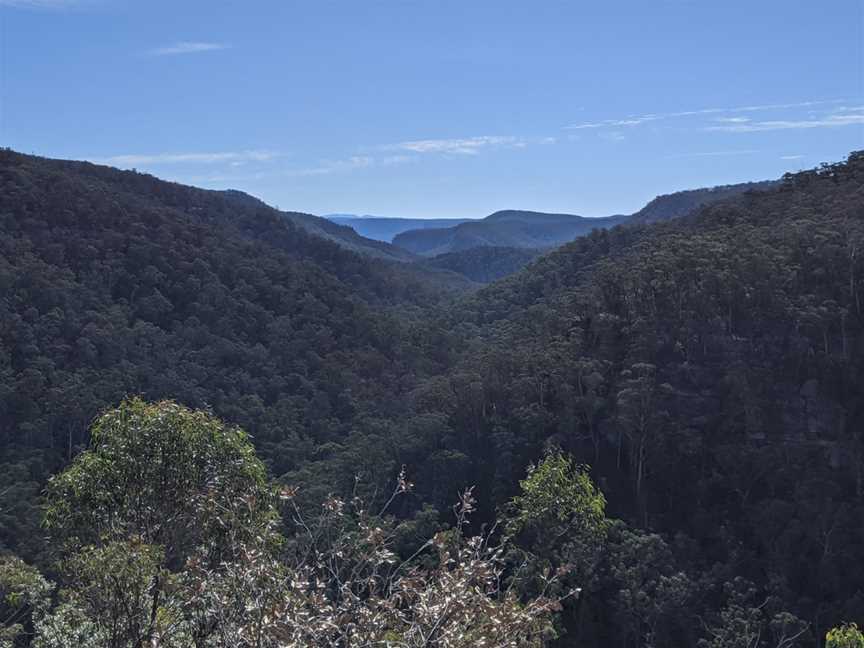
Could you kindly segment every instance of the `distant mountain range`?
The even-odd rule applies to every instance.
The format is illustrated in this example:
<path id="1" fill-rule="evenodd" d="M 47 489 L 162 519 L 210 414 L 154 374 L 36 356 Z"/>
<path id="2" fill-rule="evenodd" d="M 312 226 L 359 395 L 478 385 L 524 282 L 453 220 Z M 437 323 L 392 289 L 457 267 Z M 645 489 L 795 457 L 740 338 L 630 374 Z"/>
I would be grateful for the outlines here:
<path id="1" fill-rule="evenodd" d="M 352 214 L 327 214 L 322 217 L 340 225 L 351 227 L 360 235 L 368 238 L 389 243 L 393 241 L 394 237 L 403 232 L 410 230 L 437 228 L 448 228 L 473 220 L 461 218 L 443 218 L 431 219 L 409 218 L 391 218 L 366 215 L 360 216 Z"/>
<path id="2" fill-rule="evenodd" d="M 777 185 L 778 181 L 764 181 L 682 191 L 658 196 L 634 214 L 592 218 L 572 214 L 514 210 L 497 211 L 483 219 L 446 219 L 392 218 L 346 214 L 332 214 L 322 217 L 296 212 L 280 212 L 283 216 L 311 234 L 328 240 L 362 255 L 411 265 L 421 272 L 439 273 L 437 282 L 459 288 L 459 279 L 479 284 L 490 283 L 516 272 L 544 253 L 597 229 L 606 229 L 623 224 L 647 224 L 684 217 L 705 206 L 752 191 L 767 190 Z M 266 207 L 262 201 L 240 192 L 226 191 L 225 195 L 240 203 Z"/>
<path id="3" fill-rule="evenodd" d="M 616 216 L 601 218 L 590 218 L 569 214 L 552 214 L 540 212 L 507 210 L 496 212 L 484 219 L 465 223 L 450 228 L 413 230 L 401 233 L 394 238 L 394 245 L 423 256 L 431 256 L 462 251 L 477 247 L 553 248 L 570 241 L 599 227 L 608 228 L 626 221 L 626 216 Z"/>
<path id="4" fill-rule="evenodd" d="M 481 220 L 468 221 L 447 227 L 436 225 L 404 231 L 395 236 L 392 244 L 415 254 L 430 257 L 483 247 L 550 249 L 564 244 L 595 229 L 607 229 L 620 224 L 643 224 L 682 217 L 700 207 L 752 190 L 764 190 L 777 185 L 774 181 L 754 182 L 678 192 L 657 197 L 635 214 L 591 218 L 570 214 L 512 210 L 498 211 Z"/>

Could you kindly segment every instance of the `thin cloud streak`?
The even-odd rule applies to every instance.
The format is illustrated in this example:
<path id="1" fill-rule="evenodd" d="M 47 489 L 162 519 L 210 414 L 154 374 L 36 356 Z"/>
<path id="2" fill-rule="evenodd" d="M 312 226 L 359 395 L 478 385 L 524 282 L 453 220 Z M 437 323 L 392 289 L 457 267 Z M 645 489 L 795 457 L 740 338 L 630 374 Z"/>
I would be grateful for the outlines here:
<path id="1" fill-rule="evenodd" d="M 414 156 L 400 154 L 377 157 L 362 155 L 353 156 L 344 160 L 326 161 L 317 167 L 305 169 L 287 171 L 284 175 L 297 176 L 312 176 L 329 174 L 373 167 L 387 167 L 404 164 L 416 160 Z"/>
<path id="2" fill-rule="evenodd" d="M 599 136 L 608 141 L 617 142 L 621 142 L 627 140 L 626 136 L 622 133 L 618 131 L 614 131 L 602 134 Z"/>
<path id="3" fill-rule="evenodd" d="M 477 136 L 468 138 L 446 139 L 432 139 L 407 141 L 384 147 L 390 150 L 400 150 L 423 154 L 428 153 L 467 155 L 475 155 L 482 149 L 492 147 L 500 147 L 504 146 L 517 147 L 525 146 L 527 142 L 522 138 L 511 136 Z"/>
<path id="4" fill-rule="evenodd" d="M 536 144 L 553 144 L 557 142 L 557 138 L 553 136 L 533 137 L 511 136 L 475 136 L 464 138 L 412 140 L 379 147 L 384 150 L 399 151 L 422 154 L 465 155 L 476 155 L 483 149 L 522 148 Z"/>
<path id="5" fill-rule="evenodd" d="M 209 42 L 178 42 L 178 43 L 168 46 L 153 49 L 148 52 L 151 56 L 169 56 L 189 54 L 223 50 L 228 49 L 230 46 L 226 44 Z"/>
<path id="6" fill-rule="evenodd" d="M 740 113 L 810 107 L 840 103 L 844 101 L 843 99 L 836 99 L 779 104 L 770 104 L 720 108 L 711 108 L 664 113 L 655 113 L 633 116 L 621 119 L 610 119 L 565 126 L 567 130 L 589 129 L 611 127 L 634 126 L 649 122 L 685 117 L 717 114 Z"/>
<path id="7" fill-rule="evenodd" d="M 670 117 L 671 115 L 664 116 L 656 115 L 645 115 L 626 119 L 605 120 L 597 122 L 589 122 L 573 125 L 566 126 L 563 128 L 570 130 L 593 129 L 607 127 L 635 126 L 649 121 L 653 121 Z"/>
<path id="8" fill-rule="evenodd" d="M 761 132 L 765 131 L 840 127 L 844 126 L 864 124 L 864 114 L 843 114 L 839 115 L 830 115 L 825 118 L 801 120 L 775 120 L 709 127 L 705 130 L 738 133 Z"/>
<path id="9" fill-rule="evenodd" d="M 282 155 L 273 151 L 250 150 L 235 152 L 195 153 L 127 154 L 97 159 L 95 162 L 118 166 L 152 165 L 197 164 L 260 162 L 270 161 Z"/>
<path id="10" fill-rule="evenodd" d="M 257 181 L 278 178 L 293 177 L 297 178 L 323 176 L 376 167 L 388 167 L 413 162 L 417 157 L 406 155 L 391 155 L 378 157 L 361 155 L 357 155 L 345 159 L 335 160 L 326 160 L 313 167 L 294 169 L 273 169 L 245 174 L 229 174 L 219 173 L 202 176 L 192 176 L 185 179 L 191 182 L 218 183 L 231 183 Z"/>
<path id="11" fill-rule="evenodd" d="M 664 156 L 667 159 L 691 158 L 698 157 L 721 157 L 745 155 L 751 155 L 760 153 L 761 151 L 753 149 L 748 149 L 744 150 L 724 150 L 688 153 L 676 154 Z"/>
<path id="12" fill-rule="evenodd" d="M 375 160 L 370 156 L 353 156 L 344 160 L 327 161 L 316 167 L 285 172 L 285 175 L 296 176 L 308 176 L 327 175 L 338 172 L 371 167 L 375 164 Z"/>

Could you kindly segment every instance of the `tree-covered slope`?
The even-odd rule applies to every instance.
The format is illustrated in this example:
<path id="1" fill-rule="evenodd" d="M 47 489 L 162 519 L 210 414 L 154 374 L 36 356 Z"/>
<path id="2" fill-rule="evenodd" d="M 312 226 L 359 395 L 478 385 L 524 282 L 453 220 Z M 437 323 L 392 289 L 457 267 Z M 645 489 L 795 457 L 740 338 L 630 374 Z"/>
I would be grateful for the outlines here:
<path id="1" fill-rule="evenodd" d="M 419 327 L 439 370 L 420 377 L 409 395 L 410 408 L 376 432 L 354 436 L 304 465 L 293 477 L 317 484 L 372 455 L 392 468 L 403 463 L 417 483 L 416 500 L 442 511 L 457 488 L 475 484 L 480 521 L 488 521 L 516 490 L 522 470 L 550 446 L 559 446 L 587 465 L 608 499 L 610 513 L 631 526 L 613 526 L 597 562 L 587 567 L 579 606 L 565 614 L 562 646 L 636 646 L 652 637 L 653 645 L 722 648 L 748 623 L 752 644 L 763 648 L 802 632 L 794 613 L 807 629 L 788 646 L 817 646 L 829 627 L 864 615 L 862 580 L 847 566 L 864 563 L 864 447 L 861 396 L 864 391 L 864 260 L 864 156 L 854 154 L 847 163 L 788 177 L 774 189 L 742 194 L 679 220 L 596 231 L 538 259 L 521 272 L 477 292 Z"/>
<path id="2" fill-rule="evenodd" d="M 675 539 L 691 575 L 718 583 L 701 590 L 692 608 L 723 600 L 722 584 L 740 576 L 753 582 L 761 597 L 778 596 L 821 637 L 827 624 L 864 616 L 864 589 L 848 566 L 864 563 L 864 435 L 864 258 L 864 156 L 858 154 L 845 163 L 787 177 L 779 187 L 712 205 L 681 221 L 597 231 L 543 257 L 522 272 L 478 292 L 453 311 L 448 326 L 466 332 L 457 368 L 435 388 L 440 395 L 448 384 L 471 384 L 471 395 L 448 400 L 448 421 L 464 431 L 456 447 L 468 457 L 466 468 L 495 505 L 526 460 L 548 443 L 560 445 L 591 465 L 614 514 Z M 609 610 L 591 607 L 606 628 L 615 624 Z"/>
<path id="3" fill-rule="evenodd" d="M 0 494 L 0 545 L 18 545 L 30 537 L 28 512 L 43 477 L 78 451 L 93 415 L 129 394 L 176 398 L 189 405 L 212 408 L 218 414 L 245 426 L 270 458 L 276 474 L 298 465 L 314 446 L 342 437 L 369 412 L 381 417 L 402 407 L 398 394 L 410 388 L 414 354 L 408 352 L 411 319 L 438 299 L 441 291 L 402 265 L 372 260 L 305 232 L 279 212 L 244 196 L 194 189 L 138 174 L 88 164 L 47 160 L 3 150 L 0 154 Z"/>
<path id="4" fill-rule="evenodd" d="M 719 186 L 693 190 L 687 190 L 659 196 L 648 203 L 645 207 L 630 215 L 629 222 L 635 224 L 645 224 L 682 217 L 704 206 L 727 200 L 748 191 L 759 191 L 768 189 L 778 186 L 778 181 L 762 181 Z"/>
<path id="5" fill-rule="evenodd" d="M 408 262 L 416 259 L 415 255 L 382 241 L 364 237 L 352 228 L 324 218 L 305 213 L 288 211 L 279 213 L 292 222 L 314 236 L 334 242 L 342 247 L 366 256 L 393 261 L 403 261 Z M 223 195 L 228 202 L 242 209 L 277 211 L 259 199 L 240 191 L 234 190 L 226 190 L 221 192 L 211 192 Z"/>
<path id="6" fill-rule="evenodd" d="M 493 282 L 516 273 L 541 254 L 539 250 L 528 248 L 478 246 L 457 252 L 452 252 L 438 255 L 421 263 L 426 268 L 438 268 L 456 272 L 475 282 L 484 284 Z"/>

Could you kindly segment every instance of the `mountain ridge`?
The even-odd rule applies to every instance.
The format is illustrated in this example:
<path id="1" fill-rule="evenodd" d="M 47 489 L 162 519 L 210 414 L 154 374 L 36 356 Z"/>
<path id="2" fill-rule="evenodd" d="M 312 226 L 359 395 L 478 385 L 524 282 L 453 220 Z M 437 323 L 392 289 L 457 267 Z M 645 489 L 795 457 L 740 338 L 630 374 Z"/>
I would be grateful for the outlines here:
<path id="1" fill-rule="evenodd" d="M 745 192 L 763 190 L 776 186 L 777 181 L 762 181 L 687 190 L 658 196 L 634 214 L 599 217 L 587 217 L 565 213 L 552 213 L 523 210 L 500 210 L 482 219 L 460 224 L 447 228 L 408 230 L 395 236 L 392 244 L 419 255 L 429 257 L 466 250 L 478 246 L 549 249 L 564 244 L 597 228 L 607 229 L 617 225 L 655 222 L 684 216 L 704 205 L 718 202 Z"/>
<path id="2" fill-rule="evenodd" d="M 359 234 L 368 238 L 391 243 L 393 238 L 400 233 L 412 229 L 444 228 L 471 221 L 475 219 L 455 218 L 435 218 L 431 219 L 392 217 L 382 217 L 371 215 L 335 214 L 327 214 L 322 217 L 344 226 L 352 227 Z"/>

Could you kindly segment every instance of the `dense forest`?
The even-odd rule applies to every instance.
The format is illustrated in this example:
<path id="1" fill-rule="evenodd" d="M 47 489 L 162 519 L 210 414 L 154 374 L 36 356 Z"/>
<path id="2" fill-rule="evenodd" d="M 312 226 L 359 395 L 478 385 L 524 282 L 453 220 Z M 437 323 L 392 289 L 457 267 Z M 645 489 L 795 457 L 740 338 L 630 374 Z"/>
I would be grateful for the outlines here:
<path id="1" fill-rule="evenodd" d="M 479 246 L 456 252 L 452 252 L 438 255 L 422 263 L 426 268 L 436 268 L 453 271 L 479 284 L 485 284 L 493 282 L 516 273 L 542 254 L 542 250 L 529 248 Z"/>
<path id="2" fill-rule="evenodd" d="M 88 627 L 98 646 L 563 646 L 757 648 L 861 645 L 853 621 L 864 621 L 864 400 L 864 155 L 724 196 L 681 218 L 598 229 L 532 261 L 511 255 L 522 271 L 473 293 L 449 273 L 358 254 L 243 194 L 205 191 L 95 165 L 44 159 L 0 151 L 0 552 L 7 554 L 0 580 L 15 645 L 27 645 L 38 626 L 40 647 L 78 645 L 63 628 Z M 123 575 L 110 586 L 139 593 L 128 615 L 99 598 L 109 573 Z M 476 272 L 487 266 L 479 252 L 440 264 L 465 263 Z M 295 619 L 271 624 L 248 616 L 263 609 Z M 154 519 L 180 520 L 170 542 Z M 468 619 L 499 619 L 500 629 L 470 624 Z M 162 493 L 163 469 L 179 477 Z M 450 590 L 462 616 L 442 602 Z"/>
<path id="3" fill-rule="evenodd" d="M 442 289 L 401 267 L 369 260 L 326 240 L 309 235 L 277 211 L 238 196 L 183 187 L 143 175 L 80 163 L 52 162 L 3 151 L 0 169 L 0 376 L 0 441 L 2 445 L 0 543 L 29 557 L 39 548 L 36 509 L 28 512 L 45 479 L 85 445 L 88 424 L 100 410 L 132 393 L 154 398 L 170 396 L 196 407 L 207 406 L 254 434 L 278 474 L 301 465 L 314 449 L 347 436 L 358 418 L 393 415 L 417 362 L 425 362 L 411 350 L 414 315 L 440 297 Z M 399 318 L 388 312 L 398 304 Z"/>

